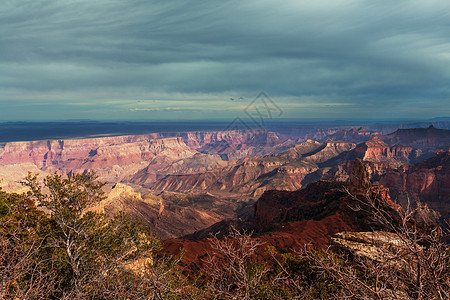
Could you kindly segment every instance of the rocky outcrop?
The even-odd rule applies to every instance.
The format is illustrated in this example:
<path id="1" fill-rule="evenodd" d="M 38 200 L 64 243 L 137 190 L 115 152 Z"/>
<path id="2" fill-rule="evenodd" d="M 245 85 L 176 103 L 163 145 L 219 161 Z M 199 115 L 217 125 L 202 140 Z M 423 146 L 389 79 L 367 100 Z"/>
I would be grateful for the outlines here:
<path id="1" fill-rule="evenodd" d="M 170 174 L 182 174 L 204 172 L 209 171 L 224 167 L 230 163 L 228 161 L 224 161 L 217 155 L 211 155 L 200 153 L 193 155 L 193 156 L 178 160 L 160 171 L 163 173 Z"/>
<path id="2" fill-rule="evenodd" d="M 385 270 L 389 269 L 392 274 L 396 274 L 394 279 L 393 277 L 385 289 L 380 289 L 380 297 L 388 299 L 413 299 L 408 293 L 408 287 L 401 279 L 410 278 L 416 278 L 417 275 L 413 266 L 415 266 L 414 259 L 410 253 L 408 246 L 398 235 L 390 232 L 382 231 L 373 231 L 371 232 L 342 232 L 335 235 L 330 239 L 330 247 L 333 251 L 346 254 L 351 258 L 347 263 L 352 264 L 357 267 L 361 265 L 357 262 L 365 262 L 367 268 L 374 268 L 374 265 L 382 265 Z M 392 288 L 393 284 L 395 280 L 395 288 Z M 417 244 L 416 247 L 421 247 Z"/>
<path id="3" fill-rule="evenodd" d="M 127 184 L 118 183 L 113 186 L 106 199 L 94 205 L 90 211 L 100 212 L 112 216 L 123 211 L 134 219 L 138 220 L 155 232 L 162 239 L 174 238 L 183 236 L 208 227 L 226 218 L 234 217 L 238 203 L 230 203 L 212 196 L 204 195 L 163 194 L 159 195 L 147 194 L 143 195 Z"/>
<path id="4" fill-rule="evenodd" d="M 194 233 L 183 239 L 170 239 L 164 242 L 167 251 L 172 254 L 178 253 L 181 247 L 189 253 L 183 258 L 183 262 L 194 269 L 202 264 L 202 257 L 210 251 L 208 239 L 211 235 L 224 236 L 231 226 L 251 232 L 258 241 L 275 247 L 283 251 L 289 252 L 302 251 L 306 244 L 313 248 L 327 248 L 331 237 L 340 232 L 347 232 L 377 230 L 381 229 L 379 225 L 373 223 L 368 213 L 362 210 L 358 211 L 351 208 L 355 205 L 353 198 L 343 191 L 349 184 L 333 181 L 318 181 L 298 191 L 280 191 L 274 190 L 266 191 L 255 203 L 252 215 L 246 220 L 225 220 L 210 227 Z M 371 187 L 368 192 L 379 203 L 380 207 L 395 214 L 398 208 L 389 199 L 388 190 L 382 187 Z"/>
<path id="5" fill-rule="evenodd" d="M 363 127 L 357 128 L 339 129 L 334 132 L 316 140 L 329 140 L 333 141 L 342 140 L 347 142 L 356 143 L 361 143 L 369 140 L 376 136 L 380 136 L 382 132 L 368 130 L 367 128 Z"/>
<path id="6" fill-rule="evenodd" d="M 297 126 L 293 126 L 291 127 L 287 125 L 286 128 L 280 128 L 280 131 L 287 135 L 291 137 L 300 137 L 301 141 L 308 139 L 315 140 L 321 142 L 333 141 L 342 140 L 353 143 L 359 143 L 364 142 L 372 138 L 372 137 L 381 135 L 381 132 L 377 131 L 373 131 L 368 129 L 364 127 L 327 127 L 322 124 L 318 124 L 315 126 L 307 126 L 303 127 Z"/>
<path id="7" fill-rule="evenodd" d="M 151 135 L 127 136 L 109 137 L 85 139 L 67 140 L 35 141 L 37 142 L 14 142 L 3 144 L 2 151 L 0 158 L 0 165 L 19 163 L 33 163 L 39 168 L 54 165 L 68 160 L 77 159 L 83 159 L 95 153 L 95 150 L 101 147 L 147 141 L 161 136 L 158 134 L 149 134 Z"/>
<path id="8" fill-rule="evenodd" d="M 368 141 L 361 146 L 362 149 L 358 149 L 358 151 L 365 150 L 364 155 L 362 159 L 365 161 L 378 162 L 386 162 L 400 165 L 409 163 L 411 154 L 413 150 L 411 147 L 407 147 L 399 145 L 390 146 L 382 141 L 378 137 L 374 137 L 374 138 Z"/>
<path id="9" fill-rule="evenodd" d="M 281 191 L 273 190 L 265 192 L 254 205 L 254 212 L 251 220 L 257 227 L 262 228 L 271 224 L 278 223 L 283 223 L 308 219 L 318 220 L 337 213 L 349 224 L 360 230 L 371 228 L 370 221 L 364 218 L 362 213 L 351 209 L 351 205 L 354 201 L 353 196 L 347 194 L 346 190 L 357 191 L 358 187 L 353 187 L 349 184 L 335 181 L 319 181 L 310 184 L 304 188 L 297 191 Z M 368 193 L 369 196 L 379 202 L 382 207 L 395 213 L 398 208 L 390 199 L 388 189 L 381 186 L 374 186 L 366 189 L 364 194 Z"/>
<path id="10" fill-rule="evenodd" d="M 112 137 L 89 139 L 30 142 L 21 142 L 5 143 L 0 159 L 0 165 L 14 164 L 19 162 L 32 164 L 38 168 L 51 172 L 58 170 L 64 173 L 75 172 L 82 172 L 86 170 L 95 170 L 101 180 L 116 182 L 134 174 L 156 160 L 159 164 L 158 169 L 166 166 L 173 161 L 192 156 L 198 152 L 188 147 L 180 137 L 158 138 L 158 134 L 151 135 Z"/>
<path id="11" fill-rule="evenodd" d="M 342 141 L 329 141 L 324 144 L 321 148 L 311 154 L 304 157 L 304 161 L 313 163 L 319 165 L 332 159 L 338 156 L 342 153 L 346 153 L 350 151 L 355 148 L 355 144 Z"/>
<path id="12" fill-rule="evenodd" d="M 349 184 L 355 191 L 364 190 L 368 189 L 370 184 L 368 172 L 367 172 L 366 168 L 360 159 L 356 159 L 353 163 L 352 167 L 352 171 L 350 177 Z"/>
<path id="13" fill-rule="evenodd" d="M 306 140 L 306 141 L 292 147 L 284 152 L 272 155 L 274 157 L 278 158 L 279 160 L 286 161 L 295 161 L 300 159 L 304 156 L 305 156 L 309 153 L 315 153 L 319 151 L 325 147 L 320 143 L 316 141 L 310 140 Z"/>
<path id="14" fill-rule="evenodd" d="M 338 233 L 331 238 L 330 239 L 330 244 L 335 251 L 340 252 L 344 252 L 361 257 L 367 258 L 372 261 L 381 262 L 385 262 L 388 260 L 396 259 L 398 256 L 398 252 L 404 244 L 403 240 L 398 235 L 394 233 L 383 231 L 373 231 L 371 232 L 344 232 Z"/>
<path id="15" fill-rule="evenodd" d="M 355 147 L 353 143 L 339 142 L 329 142 L 322 144 L 308 139 L 306 142 L 295 146 L 282 153 L 273 154 L 259 158 L 248 158 L 233 162 L 228 162 L 227 166 L 222 168 L 200 172 L 196 172 L 183 174 L 179 173 L 159 177 L 153 185 L 150 181 L 149 187 L 156 190 L 189 191 L 196 191 L 207 190 L 213 192 L 223 192 L 245 194 L 251 197 L 258 197 L 265 191 L 271 189 L 276 189 L 295 190 L 302 187 L 302 183 L 307 175 L 317 170 L 320 163 L 336 156 Z M 140 173 L 132 179 L 140 183 L 145 183 L 142 178 Z"/>
<path id="16" fill-rule="evenodd" d="M 20 183 L 28 174 L 28 172 L 39 175 L 38 179 L 41 181 L 43 177 L 49 174 L 38 169 L 34 164 L 30 163 L 26 163 L 22 164 L 13 164 L 2 166 L 0 164 L 0 188 L 5 191 L 9 192 L 20 193 L 28 191 L 28 188 L 24 186 Z"/>
<path id="17" fill-rule="evenodd" d="M 364 161 L 378 163 L 384 163 L 391 167 L 397 167 L 407 163 L 409 163 L 411 156 L 415 154 L 412 148 L 399 145 L 390 146 L 377 137 L 375 137 L 370 140 L 357 145 L 352 150 L 344 152 L 338 156 L 323 163 L 321 166 L 326 167 L 332 167 L 358 158 Z"/>
<path id="18" fill-rule="evenodd" d="M 436 152 L 440 150 L 448 151 L 450 147 L 450 130 L 442 129 L 437 129 L 432 125 L 427 128 L 420 128 L 400 129 L 390 134 L 381 137 L 381 139 L 391 145 L 398 144 L 420 149 L 425 152 L 428 151 Z"/>
<path id="19" fill-rule="evenodd" d="M 187 141 L 188 145 L 203 153 L 214 155 L 218 155 L 224 160 L 235 160 L 249 157 L 262 156 L 283 151 L 295 145 L 294 140 L 280 138 L 276 133 L 260 130 L 247 130 L 245 131 L 234 131 L 185 133 L 181 135 Z"/>
<path id="20" fill-rule="evenodd" d="M 450 151 L 437 153 L 434 157 L 424 161 L 413 165 L 405 166 L 396 169 L 388 170 L 378 181 L 379 183 L 389 187 L 393 198 L 405 205 L 409 201 L 413 203 L 417 202 L 421 202 L 428 205 L 428 207 L 441 213 L 444 219 L 448 219 L 450 215 Z"/>

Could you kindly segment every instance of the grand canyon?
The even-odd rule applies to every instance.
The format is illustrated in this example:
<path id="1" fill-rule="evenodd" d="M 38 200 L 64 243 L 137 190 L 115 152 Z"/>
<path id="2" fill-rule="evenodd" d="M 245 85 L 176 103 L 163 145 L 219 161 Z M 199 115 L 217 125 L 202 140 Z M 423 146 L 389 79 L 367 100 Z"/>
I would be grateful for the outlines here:
<path id="1" fill-rule="evenodd" d="M 396 299 L 407 300 L 450 299 L 450 33 L 448 0 L 356 1 L 337 0 L 293 1 L 166 1 L 148 0 L 110 1 L 18 0 L 1 2 L 0 21 L 0 299 L 29 300 L 161 300 L 170 299 L 185 300 Z"/>
<path id="2" fill-rule="evenodd" d="M 354 288 L 361 286 L 361 298 L 379 294 L 390 299 L 413 299 L 417 289 L 408 287 L 410 281 L 415 281 L 419 270 L 438 279 L 424 279 L 424 285 L 437 284 L 426 295 L 445 294 L 447 289 L 447 250 L 450 213 L 449 186 L 450 130 L 430 126 L 419 128 L 403 128 L 387 133 L 358 126 L 321 128 L 298 132 L 269 131 L 264 129 L 187 131 L 28 141 L 4 141 L 0 146 L 0 228 L 5 236 L 1 262 L 8 277 L 4 281 L 13 287 L 3 295 L 23 291 L 13 286 L 36 260 L 45 271 L 37 275 L 43 282 L 28 290 L 42 297 L 49 290 L 60 298 L 67 291 L 76 298 L 111 291 L 120 298 L 127 294 L 142 299 L 142 293 L 156 293 L 158 299 L 174 296 L 189 299 L 225 299 L 230 292 L 236 299 L 316 297 L 319 292 L 330 298 L 334 290 L 315 285 L 327 282 L 347 285 L 352 269 L 375 272 L 366 279 L 360 278 L 339 292 L 341 296 L 354 294 Z M 70 278 L 88 290 L 79 291 L 61 287 L 59 279 L 48 278 L 48 274 L 61 274 L 58 265 L 48 267 L 44 261 L 59 262 L 59 252 L 45 254 L 47 248 L 67 254 L 69 273 L 60 278 Z M 114 286 L 99 287 L 77 275 L 83 273 L 89 278 L 95 274 L 102 285 L 113 278 Z M 385 287 L 376 293 L 366 285 L 376 275 Z M 243 277 L 258 281 L 252 288 L 234 287 Z M 341 265 L 344 260 L 349 268 L 331 280 L 320 274 L 332 274 Z M 93 265 L 89 271 L 78 270 L 78 264 Z M 108 272 L 125 272 L 118 277 L 111 277 Z M 384 266 L 388 260 L 394 262 L 388 271 Z M 30 245 L 25 237 L 33 232 Z M 23 226 L 26 234 L 14 230 Z M 425 263 L 429 257 L 434 257 L 432 264 Z M 46 246 L 35 246 L 36 240 Z M 280 285 L 278 279 L 288 280 Z"/>
<path id="3" fill-rule="evenodd" d="M 299 191 L 315 182 L 326 181 L 346 182 L 349 178 L 353 161 L 358 158 L 365 163 L 372 183 L 388 188 L 390 197 L 402 206 L 409 202 L 414 205 L 425 205 L 437 214 L 441 221 L 450 218 L 449 187 L 449 149 L 450 131 L 431 127 L 425 128 L 399 129 L 389 134 L 384 134 L 361 127 L 328 130 L 328 135 L 319 130 L 314 141 L 307 136 L 282 134 L 263 130 L 183 132 L 76 139 L 12 142 L 0 143 L 0 186 L 4 191 L 15 192 L 25 191 L 20 182 L 29 172 L 39 174 L 41 178 L 55 172 L 65 174 L 95 171 L 100 180 L 107 183 L 106 189 L 110 196 L 95 208 L 105 212 L 115 212 L 125 210 L 151 227 L 162 239 L 179 238 L 207 228 L 227 219 L 238 218 L 249 219 L 256 206 L 275 191 Z"/>

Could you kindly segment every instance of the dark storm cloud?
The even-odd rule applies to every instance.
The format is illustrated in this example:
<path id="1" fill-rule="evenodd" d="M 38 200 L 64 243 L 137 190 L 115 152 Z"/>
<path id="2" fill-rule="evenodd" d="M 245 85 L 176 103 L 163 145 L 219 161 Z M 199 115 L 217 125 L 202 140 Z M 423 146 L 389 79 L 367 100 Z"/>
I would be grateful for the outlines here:
<path id="1" fill-rule="evenodd" d="M 0 9 L 0 99 L 6 108 L 9 101 L 32 99 L 52 99 L 64 101 L 93 100 L 98 106 L 106 99 L 134 98 L 177 93 L 181 97 L 195 94 L 218 95 L 230 93 L 253 96 L 262 89 L 292 105 L 302 101 L 302 97 L 313 97 L 315 102 L 340 102 L 359 106 L 396 107 L 401 111 L 428 101 L 430 107 L 449 109 L 442 104 L 450 99 L 450 7 L 447 0 L 435 1 L 178 1 L 55 1 L 7 1 Z"/>

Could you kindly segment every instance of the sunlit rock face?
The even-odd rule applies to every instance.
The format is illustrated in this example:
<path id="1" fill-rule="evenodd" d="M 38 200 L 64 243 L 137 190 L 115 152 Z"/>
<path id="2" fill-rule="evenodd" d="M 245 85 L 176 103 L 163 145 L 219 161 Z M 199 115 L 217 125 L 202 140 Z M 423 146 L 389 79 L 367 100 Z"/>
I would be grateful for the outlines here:
<path id="1" fill-rule="evenodd" d="M 31 163 L 24 163 L 20 164 L 15 162 L 15 164 L 3 165 L 5 166 L 0 165 L 0 188 L 5 191 L 10 192 L 21 193 L 29 190 L 25 186 L 20 183 L 28 174 L 29 172 L 40 175 L 39 179 L 41 180 L 45 176 L 50 174 L 41 170 Z"/>
<path id="2" fill-rule="evenodd" d="M 218 131 L 216 132 L 200 132 L 152 134 L 144 135 L 95 138 L 85 139 L 41 141 L 25 142 L 13 142 L 0 145 L 0 165 L 31 163 L 41 169 L 50 171 L 59 170 L 64 173 L 73 172 L 82 172 L 86 170 L 95 170 L 102 179 L 114 182 L 130 177 L 139 171 L 147 168 L 146 176 L 154 180 L 156 176 L 156 171 L 166 168 L 176 161 L 189 158 L 199 153 L 193 160 L 181 163 L 166 170 L 165 173 L 173 172 L 202 171 L 226 165 L 222 158 L 226 160 L 270 153 L 276 150 L 277 146 L 284 150 L 295 143 L 291 140 L 281 139 L 273 132 L 257 131 Z"/>
<path id="3" fill-rule="evenodd" d="M 233 217 L 237 204 L 229 203 L 221 199 L 205 194 L 188 195 L 173 193 L 165 193 L 158 195 L 154 195 L 149 193 L 143 194 L 137 191 L 129 185 L 122 183 L 117 183 L 112 188 L 105 199 L 95 204 L 90 210 L 97 212 L 105 213 L 109 216 L 122 212 L 126 213 L 132 218 L 141 222 L 145 225 L 153 232 L 157 233 L 161 239 L 175 238 L 187 235 L 210 226 L 220 221 L 225 218 Z"/>
<path id="4" fill-rule="evenodd" d="M 423 160 L 437 149 L 446 145 L 442 138 L 448 136 L 448 131 L 433 128 L 399 131 L 385 136 L 361 128 L 352 129 L 324 131 L 325 136 L 340 137 L 347 140 L 328 140 L 321 142 L 305 139 L 297 139 L 261 130 L 160 133 L 141 135 L 81 139 L 6 143 L 0 145 L 0 187 L 18 190 L 23 189 L 19 182 L 29 172 L 47 174 L 58 171 L 64 174 L 77 173 L 93 170 L 99 175 L 99 179 L 112 185 L 121 182 L 149 190 L 156 195 L 165 191 L 195 194 L 213 193 L 216 197 L 225 197 L 233 200 L 225 204 L 229 208 L 239 201 L 255 201 L 267 191 L 276 190 L 295 191 L 321 179 L 344 181 L 349 180 L 353 160 L 360 159 L 366 168 L 371 181 L 387 186 L 391 189 L 392 198 L 404 204 L 405 195 L 424 202 L 432 201 L 430 208 L 444 212 L 448 209 L 448 169 L 444 154 L 435 164 L 413 167 L 407 165 L 419 160 Z M 356 144 L 351 141 L 363 139 L 362 143 Z"/>

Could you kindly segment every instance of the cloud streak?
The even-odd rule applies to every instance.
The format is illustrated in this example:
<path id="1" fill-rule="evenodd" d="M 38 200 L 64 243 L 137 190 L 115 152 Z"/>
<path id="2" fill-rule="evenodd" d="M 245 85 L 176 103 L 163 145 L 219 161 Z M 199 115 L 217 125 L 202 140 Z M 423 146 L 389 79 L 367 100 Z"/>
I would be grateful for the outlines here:
<path id="1" fill-rule="evenodd" d="M 414 1 L 282 1 L 169 1 L 65 1 L 47 0 L 43 1 L 8 1 L 0 10 L 0 101 L 3 108 L 0 118 L 17 118 L 21 115 L 14 102 L 35 103 L 38 110 L 38 101 L 58 101 L 58 105 L 48 111 L 48 117 L 74 102 L 85 103 L 86 110 L 94 111 L 93 115 L 77 115 L 83 112 L 73 112 L 74 117 L 95 118 L 96 107 L 105 109 L 102 117 L 118 118 L 120 114 L 114 113 L 114 107 L 129 99 L 154 99 L 163 96 L 168 103 L 175 94 L 177 102 L 197 96 L 196 106 L 216 109 L 214 102 L 236 95 L 251 99 L 263 90 L 285 106 L 293 108 L 291 117 L 302 117 L 308 110 L 304 106 L 306 98 L 314 98 L 315 103 L 351 103 L 346 108 L 334 110 L 336 115 L 372 114 L 395 108 L 390 114 L 414 117 L 425 117 L 416 111 L 425 102 L 429 104 L 429 117 L 449 113 L 448 103 L 450 96 L 450 8 L 446 0 Z M 230 112 L 230 105 L 223 109 L 225 117 Z M 109 108 L 108 103 L 113 99 L 119 101 Z M 320 110 L 314 109 L 316 118 L 321 116 Z M 121 117 L 133 118 L 131 112 Z M 149 118 L 159 117 L 150 113 Z"/>

